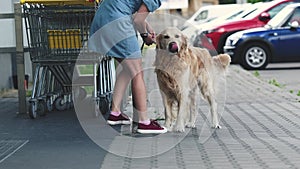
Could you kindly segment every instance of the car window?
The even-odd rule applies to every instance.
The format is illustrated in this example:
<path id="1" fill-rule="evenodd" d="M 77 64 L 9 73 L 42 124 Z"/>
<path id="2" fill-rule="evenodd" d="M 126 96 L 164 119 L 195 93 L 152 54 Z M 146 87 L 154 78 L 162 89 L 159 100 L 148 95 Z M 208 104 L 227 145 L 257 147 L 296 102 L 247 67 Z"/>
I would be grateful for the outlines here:
<path id="1" fill-rule="evenodd" d="M 219 17 L 214 17 L 209 19 L 205 22 L 210 22 L 217 19 Z"/>
<path id="2" fill-rule="evenodd" d="M 245 18 L 251 14 L 258 10 L 258 8 L 254 9 L 250 11 L 247 11 L 247 13 L 242 13 L 243 15 L 242 14 L 241 18 Z"/>
<path id="3" fill-rule="evenodd" d="M 208 14 L 208 10 L 203 10 L 205 11 L 200 12 L 194 20 L 196 21 L 203 20 L 207 19 Z"/>
<path id="4" fill-rule="evenodd" d="M 235 18 L 240 15 L 240 14 L 244 12 L 242 9 L 241 11 L 239 11 L 226 18 L 226 20 L 230 20 Z"/>
<path id="5" fill-rule="evenodd" d="M 291 3 L 283 3 L 273 8 L 266 12 L 268 12 L 270 16 L 270 18 L 272 18 L 281 10 L 286 6 Z"/>
<path id="6" fill-rule="evenodd" d="M 292 22 L 297 21 L 299 24 L 300 22 L 300 8 L 295 8 L 295 10 L 294 10 L 292 15 L 291 15 L 287 21 L 283 26 L 287 26 L 291 25 Z"/>
<path id="7" fill-rule="evenodd" d="M 271 5 L 275 2 L 265 2 L 263 6 L 259 6 L 259 8 L 256 8 L 258 9 L 248 14 L 241 18 L 248 19 L 252 19 L 256 17 L 261 14 L 261 13 L 265 11 L 269 13 L 272 19 L 282 8 L 283 8 L 287 5 L 291 3 L 292 2 L 288 2 L 282 3 L 272 8 L 268 11 L 266 11 L 269 7 L 270 9 L 270 3 Z"/>
<path id="8" fill-rule="evenodd" d="M 285 26 L 286 23 L 288 23 L 287 21 L 289 17 L 290 17 L 294 10 L 295 9 L 289 6 L 283 9 L 275 16 L 269 21 L 267 25 L 268 25 L 273 28 L 275 28 Z"/>
<path id="9" fill-rule="evenodd" d="M 269 8 L 269 3 L 271 2 L 264 2 L 266 3 L 262 3 L 265 5 L 261 5 L 261 4 L 257 6 L 254 6 L 256 7 L 252 9 L 247 13 L 245 13 L 242 17 L 242 18 L 247 19 L 252 19 L 256 17 L 258 15 L 264 11 L 268 8 Z"/>
<path id="10" fill-rule="evenodd" d="M 222 16 L 216 17 L 211 18 L 207 20 L 207 22 L 216 21 L 221 21 L 233 19 L 242 13 L 244 10 L 237 10 L 235 11 L 230 13 Z"/>

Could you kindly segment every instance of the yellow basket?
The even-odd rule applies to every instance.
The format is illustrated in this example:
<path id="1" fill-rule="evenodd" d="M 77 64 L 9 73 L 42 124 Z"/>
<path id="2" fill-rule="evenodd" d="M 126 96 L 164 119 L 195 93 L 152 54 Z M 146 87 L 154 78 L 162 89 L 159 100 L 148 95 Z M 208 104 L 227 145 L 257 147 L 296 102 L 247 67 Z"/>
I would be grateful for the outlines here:
<path id="1" fill-rule="evenodd" d="M 50 49 L 77 49 L 82 47 L 82 44 L 80 34 L 81 33 L 80 29 L 68 29 L 64 30 L 48 30 L 48 44 Z"/>
<path id="2" fill-rule="evenodd" d="M 98 3 L 102 1 L 100 0 L 20 0 L 20 4 L 24 4 L 26 3 L 31 4 L 35 4 L 52 5 L 62 5 L 60 6 L 67 5 L 81 5 L 90 6 L 94 6 L 94 2 Z"/>

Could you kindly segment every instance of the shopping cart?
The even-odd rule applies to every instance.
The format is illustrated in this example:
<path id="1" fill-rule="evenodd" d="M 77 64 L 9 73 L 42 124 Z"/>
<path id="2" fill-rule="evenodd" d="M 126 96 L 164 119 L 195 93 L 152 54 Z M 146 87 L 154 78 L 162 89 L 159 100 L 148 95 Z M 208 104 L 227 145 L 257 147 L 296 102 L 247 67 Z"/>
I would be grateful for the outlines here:
<path id="1" fill-rule="evenodd" d="M 23 11 L 31 61 L 35 67 L 34 77 L 31 97 L 29 101 L 29 116 L 34 119 L 37 115 L 44 116 L 48 111 L 57 110 L 65 110 L 73 107 L 73 100 L 78 99 L 82 99 L 86 97 L 86 90 L 81 86 L 94 86 L 92 95 L 99 110 L 96 110 L 96 116 L 99 112 L 106 113 L 109 109 L 115 76 L 114 60 L 110 57 L 88 52 L 87 43 L 89 36 L 89 28 L 95 13 L 95 3 L 84 0 L 67 0 L 63 1 L 53 0 L 26 0 L 21 2 Z M 81 76 L 80 73 L 76 73 L 78 65 L 88 65 L 92 65 L 93 73 L 89 80 L 84 80 L 85 76 Z M 74 80 L 75 73 L 78 80 Z"/>

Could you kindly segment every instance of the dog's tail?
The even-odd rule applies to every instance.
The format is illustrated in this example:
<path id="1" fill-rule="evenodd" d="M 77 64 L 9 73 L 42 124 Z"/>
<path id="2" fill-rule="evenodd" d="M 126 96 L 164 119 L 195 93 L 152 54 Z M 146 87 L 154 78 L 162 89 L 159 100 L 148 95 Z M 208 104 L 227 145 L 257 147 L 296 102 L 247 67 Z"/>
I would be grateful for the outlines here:
<path id="1" fill-rule="evenodd" d="M 231 57 L 227 54 L 220 54 L 218 55 L 213 57 L 213 61 L 216 62 L 214 63 L 224 69 L 226 69 L 230 63 L 231 61 Z"/>
<path id="2" fill-rule="evenodd" d="M 214 56 L 212 57 L 213 67 L 213 72 L 215 72 L 211 74 L 213 82 L 213 88 L 216 96 L 222 98 L 224 93 L 220 91 L 224 91 L 223 89 L 226 84 L 226 75 L 228 72 L 228 68 L 231 61 L 231 57 L 227 54 L 220 54 L 216 56 Z"/>

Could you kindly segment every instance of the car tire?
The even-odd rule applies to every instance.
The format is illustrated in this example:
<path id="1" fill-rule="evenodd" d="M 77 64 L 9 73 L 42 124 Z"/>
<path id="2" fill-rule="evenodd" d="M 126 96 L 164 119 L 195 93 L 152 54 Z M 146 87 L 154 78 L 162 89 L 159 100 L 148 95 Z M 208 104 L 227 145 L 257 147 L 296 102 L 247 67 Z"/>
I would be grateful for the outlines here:
<path id="1" fill-rule="evenodd" d="M 243 50 L 242 51 L 241 66 L 246 69 L 249 70 L 254 70 L 254 69 L 258 70 L 265 69 L 269 62 L 270 57 L 271 53 L 267 46 L 261 43 L 257 43 L 251 43 L 245 46 Z"/>

